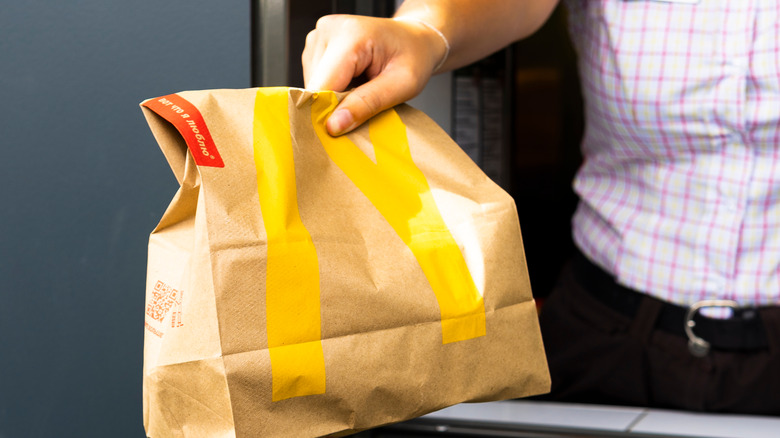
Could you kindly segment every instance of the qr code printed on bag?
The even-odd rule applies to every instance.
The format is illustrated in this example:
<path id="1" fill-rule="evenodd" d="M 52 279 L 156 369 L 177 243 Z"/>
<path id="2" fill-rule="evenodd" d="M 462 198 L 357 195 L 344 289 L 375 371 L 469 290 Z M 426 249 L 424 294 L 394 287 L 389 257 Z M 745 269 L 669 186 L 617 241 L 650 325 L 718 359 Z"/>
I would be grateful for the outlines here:
<path id="1" fill-rule="evenodd" d="M 173 309 L 171 321 L 171 327 L 180 327 L 184 325 L 182 319 L 182 308 L 184 292 L 158 280 L 153 288 L 151 301 L 147 304 L 146 313 L 152 319 L 162 323 L 166 315 Z"/>

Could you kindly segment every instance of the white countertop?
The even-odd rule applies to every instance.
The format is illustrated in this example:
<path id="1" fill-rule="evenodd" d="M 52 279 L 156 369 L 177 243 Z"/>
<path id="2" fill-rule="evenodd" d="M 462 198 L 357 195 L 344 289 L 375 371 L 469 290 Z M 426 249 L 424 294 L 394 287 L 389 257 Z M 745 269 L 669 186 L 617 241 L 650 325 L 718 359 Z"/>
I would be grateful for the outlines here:
<path id="1" fill-rule="evenodd" d="M 548 402 L 511 400 L 507 401 L 485 403 L 461 404 L 419 418 L 425 422 L 434 424 L 441 423 L 437 430 L 443 430 L 454 425 L 465 424 L 521 430 L 567 433 L 586 433 L 597 437 L 601 432 L 606 436 L 649 437 L 742 438 L 780 438 L 780 417 L 721 414 L 710 414 L 654 409 Z"/>

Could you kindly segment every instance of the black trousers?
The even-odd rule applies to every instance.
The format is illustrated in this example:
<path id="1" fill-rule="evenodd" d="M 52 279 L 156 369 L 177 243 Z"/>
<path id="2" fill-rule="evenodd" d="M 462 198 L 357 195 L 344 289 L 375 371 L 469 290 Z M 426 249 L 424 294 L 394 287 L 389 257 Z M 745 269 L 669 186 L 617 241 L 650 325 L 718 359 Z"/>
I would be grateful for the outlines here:
<path id="1" fill-rule="evenodd" d="M 767 347 L 747 350 L 711 350 L 706 357 L 696 357 L 689 352 L 687 337 L 656 328 L 658 317 L 664 304 L 659 300 L 644 295 L 635 316 L 630 317 L 614 309 L 585 288 L 581 273 L 570 264 L 564 270 L 555 289 L 544 303 L 539 317 L 552 379 L 552 392 L 542 399 L 573 402 L 639 406 L 698 411 L 780 415 L 780 307 L 768 307 L 759 309 L 767 340 Z"/>

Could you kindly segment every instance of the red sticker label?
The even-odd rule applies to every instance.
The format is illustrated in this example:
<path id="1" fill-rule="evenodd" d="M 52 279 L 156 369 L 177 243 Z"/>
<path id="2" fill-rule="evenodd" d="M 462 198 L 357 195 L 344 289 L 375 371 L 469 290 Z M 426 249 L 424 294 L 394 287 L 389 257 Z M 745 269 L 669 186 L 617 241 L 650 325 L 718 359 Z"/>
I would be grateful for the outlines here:
<path id="1" fill-rule="evenodd" d="M 224 163 L 218 151 L 214 141 L 199 110 L 187 100 L 176 94 L 172 94 L 147 101 L 143 105 L 156 113 L 172 124 L 183 137 L 197 165 L 212 167 L 224 167 Z"/>

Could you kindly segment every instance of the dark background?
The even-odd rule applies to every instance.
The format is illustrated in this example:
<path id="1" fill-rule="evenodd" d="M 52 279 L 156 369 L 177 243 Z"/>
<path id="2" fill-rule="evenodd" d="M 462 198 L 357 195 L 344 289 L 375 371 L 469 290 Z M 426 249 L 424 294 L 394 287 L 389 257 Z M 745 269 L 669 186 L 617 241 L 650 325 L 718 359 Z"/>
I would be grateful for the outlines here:
<path id="1" fill-rule="evenodd" d="M 76 0 L 60 1 L 0 2 L 0 438 L 65 437 L 144 437 L 141 403 L 142 357 L 146 254 L 148 237 L 178 187 L 146 124 L 138 104 L 144 99 L 187 89 L 248 87 L 250 83 L 250 22 L 248 1 L 168 0 Z"/>

